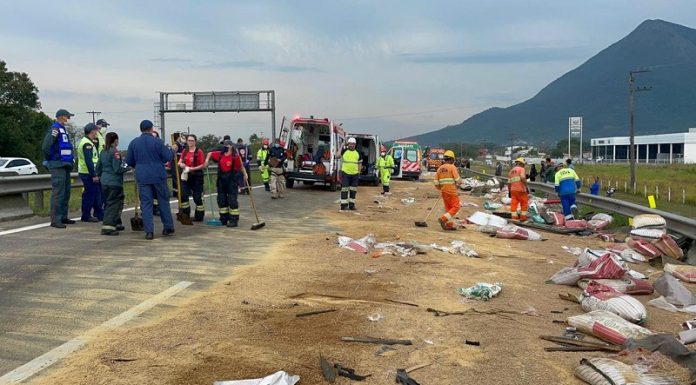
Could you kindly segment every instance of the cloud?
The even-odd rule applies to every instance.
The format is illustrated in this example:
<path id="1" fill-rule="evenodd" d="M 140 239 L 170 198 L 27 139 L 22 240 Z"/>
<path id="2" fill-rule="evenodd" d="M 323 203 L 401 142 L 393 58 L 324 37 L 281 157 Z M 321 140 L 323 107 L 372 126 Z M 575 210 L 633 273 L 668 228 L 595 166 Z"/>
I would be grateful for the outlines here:
<path id="1" fill-rule="evenodd" d="M 92 100 L 96 102 L 107 103 L 114 103 L 137 104 L 149 103 L 152 101 L 135 96 L 124 96 L 96 93 L 85 93 L 70 91 L 47 89 L 39 91 L 40 98 L 58 98 L 69 99 Z"/>
<path id="2" fill-rule="evenodd" d="M 159 57 L 157 58 L 153 58 L 147 59 L 151 62 L 174 63 L 188 63 L 192 61 L 190 59 L 171 57 Z"/>
<path id="3" fill-rule="evenodd" d="M 557 61 L 571 60 L 586 57 L 588 48 L 583 46 L 578 47 L 556 48 L 541 48 L 543 47 L 514 49 L 499 51 L 484 51 L 460 53 L 452 52 L 420 53 L 405 53 L 397 54 L 397 57 L 408 62 L 423 64 L 495 64 L 518 63 L 531 63 Z"/>
<path id="4" fill-rule="evenodd" d="M 229 69 L 227 68 L 258 68 L 264 66 L 263 62 L 252 60 L 239 60 L 235 61 L 228 61 L 214 62 L 210 62 L 199 64 L 194 64 L 193 67 L 202 68 Z"/>
<path id="5" fill-rule="evenodd" d="M 315 67 L 293 66 L 273 66 L 275 67 L 270 67 L 270 71 L 271 70 L 279 72 L 292 72 L 296 73 L 301 72 L 327 72 L 325 71 Z"/>

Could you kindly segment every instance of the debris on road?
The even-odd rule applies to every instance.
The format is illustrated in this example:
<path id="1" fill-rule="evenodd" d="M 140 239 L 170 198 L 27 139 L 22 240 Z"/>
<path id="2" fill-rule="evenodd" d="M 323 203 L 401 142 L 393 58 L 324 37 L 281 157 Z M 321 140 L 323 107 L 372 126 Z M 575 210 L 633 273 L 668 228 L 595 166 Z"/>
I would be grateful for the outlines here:
<path id="1" fill-rule="evenodd" d="M 326 310 L 310 311 L 311 312 L 298 313 L 297 312 L 296 317 L 304 317 L 321 314 L 333 312 L 337 311 L 337 309 L 324 309 Z"/>
<path id="2" fill-rule="evenodd" d="M 618 345 L 622 345 L 629 339 L 638 339 L 646 337 L 653 334 L 650 330 L 629 322 L 615 314 L 604 310 L 596 310 L 585 314 L 568 317 L 566 322 L 571 326 L 576 327 L 578 331 L 592 335 L 602 340 Z"/>
<path id="3" fill-rule="evenodd" d="M 402 204 L 406 205 L 410 205 L 416 202 L 416 199 L 412 197 L 408 197 L 410 198 L 405 198 L 400 200 Z"/>
<path id="4" fill-rule="evenodd" d="M 607 358 L 595 357 L 597 358 L 582 359 L 575 371 L 576 376 L 591 385 L 622 384 L 674 384 L 678 383 L 667 373 L 653 372 L 646 372 L 646 367 L 642 365 L 631 366 L 617 360 Z"/>
<path id="5" fill-rule="evenodd" d="M 462 241 L 456 240 L 451 242 L 451 248 L 449 249 L 449 253 L 454 254 L 459 254 L 474 258 L 479 258 L 479 254 L 470 246 Z"/>
<path id="6" fill-rule="evenodd" d="M 378 322 L 386 318 L 382 315 L 377 313 L 369 315 L 368 314 L 367 319 L 371 322 Z"/>
<path id="7" fill-rule="evenodd" d="M 338 243 L 340 247 L 365 254 L 369 253 L 369 247 L 375 243 L 374 235 L 368 234 L 362 238 L 355 240 L 349 237 L 345 236 L 338 236 Z"/>
<path id="8" fill-rule="evenodd" d="M 215 381 L 212 385 L 293 385 L 300 381 L 300 377 L 295 375 L 290 375 L 284 371 L 280 371 L 268 376 L 263 378 L 255 379 L 239 380 L 225 381 Z"/>
<path id="9" fill-rule="evenodd" d="M 692 283 L 696 283 L 696 266 L 686 265 L 677 265 L 668 263 L 664 265 L 664 271 L 671 274 L 675 277 L 680 279 L 686 282 Z"/>
<path id="10" fill-rule="evenodd" d="M 459 294 L 471 299 L 474 299 L 486 301 L 496 296 L 501 292 L 502 288 L 502 283 L 497 283 L 493 284 L 482 282 L 480 282 L 468 288 L 459 288 L 457 291 Z"/>
<path id="11" fill-rule="evenodd" d="M 501 228 L 507 224 L 507 221 L 503 218 L 499 216 L 479 211 L 478 211 L 473 214 L 466 219 L 471 223 L 484 226 L 493 226 L 497 228 Z"/>
<path id="12" fill-rule="evenodd" d="M 639 324 L 644 323 L 647 317 L 647 311 L 641 302 L 630 296 L 620 292 L 608 286 L 599 283 L 595 281 L 591 281 L 580 297 L 580 302 L 583 309 L 587 312 L 598 310 L 605 310 L 615 314 L 628 321 Z"/>
<path id="13" fill-rule="evenodd" d="M 368 343 L 372 344 L 391 345 L 412 345 L 412 341 L 410 340 L 390 339 L 369 337 L 365 336 L 360 336 L 352 337 L 348 336 L 346 337 L 342 337 L 340 341 L 347 342 Z"/>
<path id="14" fill-rule="evenodd" d="M 408 385 L 421 385 L 409 376 L 405 369 L 397 369 L 396 376 L 396 382 L 397 384 Z"/>
<path id="15" fill-rule="evenodd" d="M 539 241 L 543 239 L 540 234 L 532 230 L 522 228 L 513 224 L 508 224 L 498 229 L 496 233 L 497 238 L 522 240 Z"/>

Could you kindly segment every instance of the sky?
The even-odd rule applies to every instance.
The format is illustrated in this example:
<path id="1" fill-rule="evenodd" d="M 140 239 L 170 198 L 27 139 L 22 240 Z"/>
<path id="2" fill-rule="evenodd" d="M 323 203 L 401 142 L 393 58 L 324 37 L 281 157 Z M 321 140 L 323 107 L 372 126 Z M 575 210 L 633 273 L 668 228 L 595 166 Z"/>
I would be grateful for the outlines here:
<path id="1" fill-rule="evenodd" d="M 51 116 L 61 107 L 76 114 L 72 121 L 80 127 L 93 120 L 88 111 L 99 111 L 125 143 L 139 134 L 139 121 L 154 118 L 154 106 L 159 91 L 237 91 L 274 90 L 276 95 L 276 123 L 278 128 L 284 115 L 327 117 L 342 124 L 348 132 L 379 134 L 383 140 L 402 138 L 456 124 L 487 108 L 511 106 L 532 97 L 546 85 L 626 35 L 646 19 L 660 19 L 696 28 L 696 0 L 571 0 L 421 1 L 410 0 L 224 1 L 118 1 L 0 0 L 4 14 L 0 26 L 0 57 L 11 71 L 27 72 L 39 90 L 42 110 Z M 166 131 L 189 129 L 193 133 L 247 138 L 253 133 L 270 137 L 271 117 L 269 112 L 166 114 Z"/>

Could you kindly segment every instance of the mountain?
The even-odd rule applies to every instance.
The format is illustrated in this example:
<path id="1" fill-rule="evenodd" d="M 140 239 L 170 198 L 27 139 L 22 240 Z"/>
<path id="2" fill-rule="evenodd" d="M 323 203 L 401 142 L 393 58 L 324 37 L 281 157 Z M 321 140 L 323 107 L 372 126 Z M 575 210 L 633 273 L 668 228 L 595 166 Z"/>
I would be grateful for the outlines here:
<path id="1" fill-rule="evenodd" d="M 472 116 L 461 123 L 409 138 L 426 145 L 435 145 L 449 141 L 476 142 L 485 140 L 500 143 L 509 143 L 511 133 L 517 141 L 552 144 L 568 135 L 568 116 L 583 116 L 583 138 L 627 135 L 629 122 L 628 107 L 628 71 L 650 68 L 651 72 L 636 74 L 636 86 L 653 86 L 649 92 L 640 92 L 635 95 L 636 117 L 636 134 L 653 134 L 686 131 L 688 127 L 696 127 L 696 30 L 661 20 L 646 20 L 627 36 L 597 54 L 578 67 L 550 83 L 530 99 L 507 108 L 494 107 Z"/>

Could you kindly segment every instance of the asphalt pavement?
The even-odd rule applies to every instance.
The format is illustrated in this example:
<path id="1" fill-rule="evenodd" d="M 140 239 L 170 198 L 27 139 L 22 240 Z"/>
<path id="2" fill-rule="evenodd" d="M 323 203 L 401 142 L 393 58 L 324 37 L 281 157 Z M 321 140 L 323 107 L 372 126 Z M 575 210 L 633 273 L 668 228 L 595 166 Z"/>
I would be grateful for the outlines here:
<path id="1" fill-rule="evenodd" d="M 65 229 L 43 227 L 7 234 L 7 230 L 47 223 L 46 218 L 35 218 L 3 224 L 0 228 L 0 376 L 97 326 L 182 281 L 194 282 L 189 287 L 148 311 L 133 322 L 156 318 L 165 311 L 179 305 L 181 300 L 205 289 L 229 276 L 236 266 L 252 263 L 265 254 L 273 240 L 282 242 L 302 234 L 337 230 L 328 226 L 317 210 L 336 204 L 338 193 L 304 186 L 288 190 L 288 198 L 272 200 L 269 193 L 255 188 L 254 195 L 261 220 L 266 222 L 266 227 L 256 231 L 249 230 L 255 221 L 248 196 L 240 196 L 241 219 L 239 228 L 214 227 L 199 223 L 189 227 L 176 223 L 176 235 L 163 238 L 160 219 L 155 216 L 155 240 L 146 241 L 143 233 L 130 231 L 129 223 L 134 211 L 124 212 L 123 219 L 127 229 L 116 237 L 100 236 L 100 223 L 78 223 Z"/>

